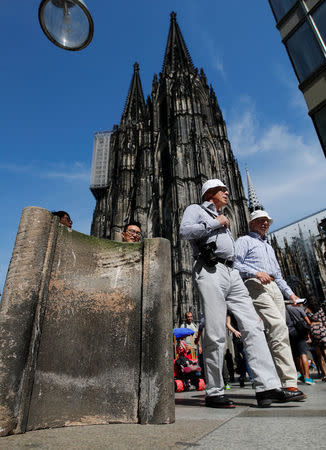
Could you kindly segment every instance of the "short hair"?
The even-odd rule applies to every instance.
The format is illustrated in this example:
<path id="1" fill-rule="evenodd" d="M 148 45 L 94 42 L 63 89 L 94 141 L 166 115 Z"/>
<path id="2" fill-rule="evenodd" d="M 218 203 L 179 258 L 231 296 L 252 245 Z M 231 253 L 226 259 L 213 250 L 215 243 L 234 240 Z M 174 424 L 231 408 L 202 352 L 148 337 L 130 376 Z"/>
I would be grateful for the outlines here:
<path id="1" fill-rule="evenodd" d="M 192 314 L 193 315 L 191 311 L 187 311 L 186 313 L 185 311 L 185 317 L 187 317 L 187 314 Z"/>
<path id="2" fill-rule="evenodd" d="M 133 225 L 138 227 L 141 231 L 141 224 L 137 221 L 130 221 L 130 222 L 125 224 L 123 228 L 123 232 L 126 232 L 128 228 L 128 227 Z"/>
<path id="3" fill-rule="evenodd" d="M 61 211 L 52 211 L 52 215 L 57 216 L 61 219 L 62 217 L 63 219 L 64 215 L 68 215 L 66 216 L 70 217 L 69 213 L 65 211 L 59 210 Z"/>
<path id="4" fill-rule="evenodd" d="M 308 299 L 306 304 L 308 308 L 312 311 L 313 314 L 317 312 L 322 306 L 320 302 L 314 297 L 310 297 L 312 298 Z"/>

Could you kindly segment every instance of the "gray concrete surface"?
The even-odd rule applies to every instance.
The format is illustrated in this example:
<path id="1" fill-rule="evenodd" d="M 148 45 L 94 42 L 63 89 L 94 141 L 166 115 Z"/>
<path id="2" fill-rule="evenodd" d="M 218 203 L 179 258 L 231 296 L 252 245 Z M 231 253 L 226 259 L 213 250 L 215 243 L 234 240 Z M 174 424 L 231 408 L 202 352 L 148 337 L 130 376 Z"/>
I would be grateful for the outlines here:
<path id="1" fill-rule="evenodd" d="M 0 438 L 0 450 L 38 449 L 130 449 L 184 449 L 188 448 L 253 450 L 258 449 L 326 449 L 326 384 L 317 379 L 315 386 L 301 386 L 308 396 L 306 401 L 297 403 L 277 404 L 267 409 L 257 408 L 254 393 L 249 383 L 241 390 L 238 385 L 233 384 L 228 394 L 237 404 L 237 408 L 229 410 L 204 408 L 205 393 L 196 391 L 176 394 L 176 423 L 168 425 L 121 425 L 117 424 L 70 427 L 34 431 L 19 435 Z"/>

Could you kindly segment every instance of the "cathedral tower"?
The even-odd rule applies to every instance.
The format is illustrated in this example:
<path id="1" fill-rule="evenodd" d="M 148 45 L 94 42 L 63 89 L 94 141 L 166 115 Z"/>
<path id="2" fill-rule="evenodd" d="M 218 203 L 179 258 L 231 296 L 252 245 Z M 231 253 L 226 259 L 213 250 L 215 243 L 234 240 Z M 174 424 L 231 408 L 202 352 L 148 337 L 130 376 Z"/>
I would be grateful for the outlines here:
<path id="1" fill-rule="evenodd" d="M 174 322 L 178 323 L 187 310 L 192 310 L 196 319 L 199 308 L 198 296 L 192 283 L 192 257 L 189 244 L 178 237 L 178 230 L 184 210 L 190 203 L 199 203 L 202 184 L 209 178 L 221 178 L 231 191 L 229 203 L 224 212 L 230 219 L 232 232 L 236 236 L 247 232 L 248 210 L 239 170 L 228 139 L 225 123 L 213 89 L 208 83 L 203 69 L 195 69 L 173 11 L 171 18 L 162 71 L 159 75 L 154 75 L 151 95 L 145 103 L 139 73 L 139 67 L 136 63 L 120 125 L 114 126 L 110 141 L 108 176 L 108 185 L 96 190 L 96 201 L 91 233 L 98 237 L 120 240 L 123 223 L 132 219 L 140 221 L 145 237 L 164 237 L 170 240 L 172 253 Z"/>
<path id="2" fill-rule="evenodd" d="M 263 206 L 259 201 L 254 188 L 248 169 L 247 167 L 246 170 L 247 177 L 248 193 L 248 198 L 249 212 L 251 213 L 257 210 L 264 210 Z"/>

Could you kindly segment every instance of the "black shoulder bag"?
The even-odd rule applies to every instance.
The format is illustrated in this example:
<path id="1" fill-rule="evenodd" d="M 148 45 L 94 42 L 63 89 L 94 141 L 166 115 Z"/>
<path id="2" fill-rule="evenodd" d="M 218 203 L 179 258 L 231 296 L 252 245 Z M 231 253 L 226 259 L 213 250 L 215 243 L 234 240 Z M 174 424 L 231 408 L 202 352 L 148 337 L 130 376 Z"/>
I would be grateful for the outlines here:
<path id="1" fill-rule="evenodd" d="M 291 318 L 291 319 L 299 337 L 305 339 L 307 336 L 310 330 L 310 326 L 305 320 L 303 317 L 298 318 L 290 309 L 291 308 L 287 308 L 287 310 Z"/>
<path id="2" fill-rule="evenodd" d="M 207 266 L 211 267 L 215 266 L 218 262 L 218 256 L 216 256 L 215 251 L 217 247 L 217 235 L 215 241 L 206 244 L 202 244 L 198 245 L 198 246 L 200 253 L 199 255 L 201 256 Z M 216 216 L 208 211 L 201 205 L 200 205 L 203 210 L 214 218 L 216 218 Z"/>

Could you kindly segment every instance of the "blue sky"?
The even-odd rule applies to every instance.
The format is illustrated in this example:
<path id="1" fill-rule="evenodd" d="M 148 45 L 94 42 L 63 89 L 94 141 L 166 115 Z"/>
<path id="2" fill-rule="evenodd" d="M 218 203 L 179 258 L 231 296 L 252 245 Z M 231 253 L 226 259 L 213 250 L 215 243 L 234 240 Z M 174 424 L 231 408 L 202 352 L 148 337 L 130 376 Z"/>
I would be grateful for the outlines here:
<path id="1" fill-rule="evenodd" d="M 214 0 L 150 0 L 117 2 L 94 0 L 86 2 L 94 21 L 95 31 L 92 43 L 81 52 L 67 52 L 56 47 L 45 38 L 38 23 L 38 7 L 40 0 L 1 0 L 2 23 L 0 33 L 2 46 L 0 68 L 1 93 L 0 124 L 0 178 L 2 198 L 0 273 L 0 291 L 4 282 L 22 209 L 27 206 L 39 206 L 50 210 L 64 209 L 70 212 L 76 230 L 89 233 L 95 201 L 89 190 L 89 181 L 94 131 L 109 130 L 120 120 L 132 75 L 134 62 L 138 62 L 145 97 L 150 94 L 153 75 L 161 70 L 170 21 L 170 11 L 177 11 L 177 19 L 194 64 L 198 68 L 203 67 L 209 82 L 213 85 L 227 125 L 230 142 L 242 173 L 246 191 L 245 164 L 247 164 L 259 198 L 273 217 L 275 229 L 315 212 L 325 207 L 326 179 L 325 175 L 326 163 L 297 81 L 275 25 L 267 0 L 229 0 L 225 2 Z"/>

